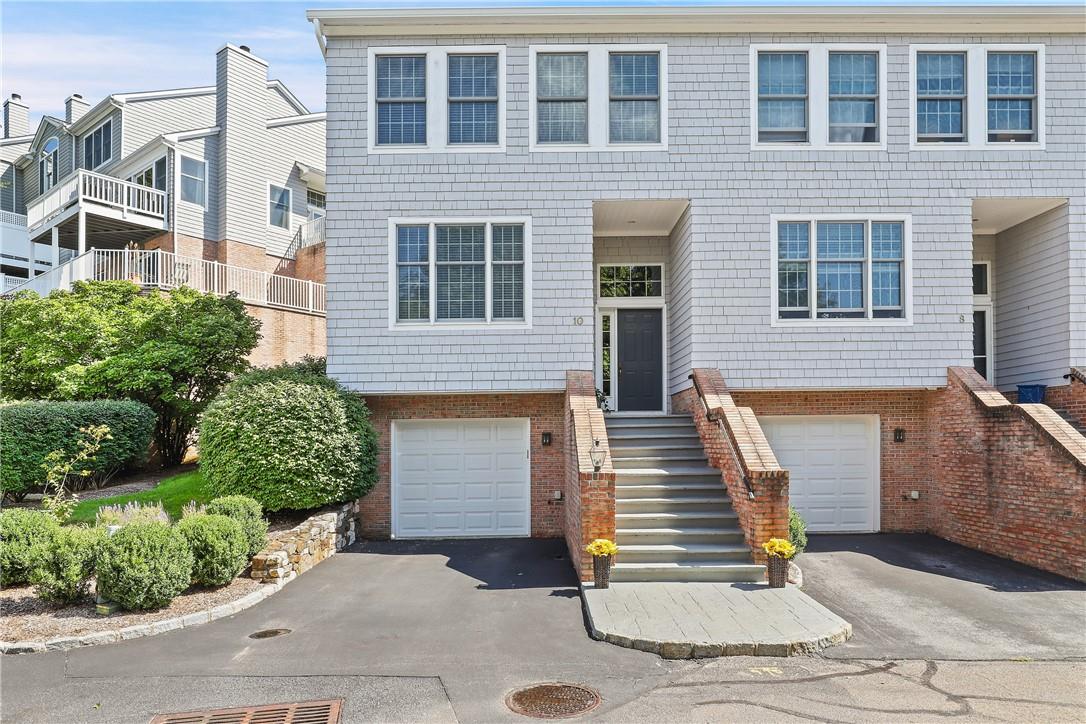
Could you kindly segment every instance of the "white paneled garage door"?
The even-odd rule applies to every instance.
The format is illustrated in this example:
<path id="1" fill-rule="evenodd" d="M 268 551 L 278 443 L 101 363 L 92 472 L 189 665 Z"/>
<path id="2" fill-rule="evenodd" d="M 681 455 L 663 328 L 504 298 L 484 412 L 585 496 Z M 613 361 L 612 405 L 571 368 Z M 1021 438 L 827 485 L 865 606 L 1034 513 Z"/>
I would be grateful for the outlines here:
<path id="1" fill-rule="evenodd" d="M 525 418 L 488 420 L 427 420 L 393 421 L 392 428 L 393 535 L 398 538 L 508 536 L 528 536 L 530 532 L 529 420 Z"/>
<path id="2" fill-rule="evenodd" d="M 877 531 L 879 526 L 879 482 L 878 437 L 879 422 L 877 416 L 830 415 L 815 416 L 759 417 L 759 421 L 780 464 L 789 471 L 790 502 L 805 519 L 809 530 L 815 532 L 864 532 Z"/>

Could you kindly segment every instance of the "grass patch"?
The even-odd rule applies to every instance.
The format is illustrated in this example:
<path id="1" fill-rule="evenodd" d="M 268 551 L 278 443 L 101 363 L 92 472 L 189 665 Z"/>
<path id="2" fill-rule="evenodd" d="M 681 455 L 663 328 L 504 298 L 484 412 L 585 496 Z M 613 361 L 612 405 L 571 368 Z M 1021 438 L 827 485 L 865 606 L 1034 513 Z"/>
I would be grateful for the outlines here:
<path id="1" fill-rule="evenodd" d="M 161 502 L 167 513 L 175 520 L 180 518 L 182 507 L 191 500 L 202 504 L 208 502 L 212 497 L 205 487 L 203 479 L 199 471 L 195 470 L 164 479 L 154 488 L 139 492 L 83 501 L 77 505 L 68 523 L 73 524 L 94 524 L 99 507 L 107 505 L 114 505 L 132 502 L 147 503 Z"/>

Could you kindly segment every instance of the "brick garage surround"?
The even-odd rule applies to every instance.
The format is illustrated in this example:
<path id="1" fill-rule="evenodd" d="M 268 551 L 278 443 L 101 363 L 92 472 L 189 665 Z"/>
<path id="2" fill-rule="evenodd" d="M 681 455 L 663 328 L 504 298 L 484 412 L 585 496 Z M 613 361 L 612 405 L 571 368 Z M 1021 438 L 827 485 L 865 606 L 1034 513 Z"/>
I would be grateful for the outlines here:
<path id="1" fill-rule="evenodd" d="M 1075 579 L 1086 579 L 1086 440 L 1045 405 L 1014 405 L 970 368 L 950 368 L 947 388 L 939 393 L 933 405 L 933 426 L 937 436 L 931 459 L 935 482 L 932 504 L 932 532 L 951 541 Z"/>
<path id="2" fill-rule="evenodd" d="M 550 538 L 563 536 L 563 502 L 553 500 L 554 493 L 563 489 L 565 434 L 562 393 L 539 393 L 517 394 L 479 394 L 392 395 L 370 396 L 364 399 L 371 412 L 371 419 L 378 434 L 378 479 L 376 485 L 359 503 L 362 538 L 385 539 L 391 537 L 391 487 L 390 430 L 392 420 L 431 419 L 530 418 L 531 537 Z M 553 440 L 549 446 L 542 446 L 542 432 L 550 432 Z"/>
<path id="3" fill-rule="evenodd" d="M 901 391 L 753 391 L 733 390 L 732 395 L 736 404 L 751 407 L 756 415 L 797 415 L 874 414 L 879 416 L 880 470 L 880 502 L 881 530 L 885 532 L 921 532 L 930 529 L 929 513 L 931 500 L 933 468 L 929 455 L 930 435 L 933 423 L 929 416 L 934 392 L 921 390 Z M 905 430 L 905 443 L 894 443 L 894 429 Z M 920 500 L 907 499 L 907 495 L 912 489 L 920 492 Z"/>

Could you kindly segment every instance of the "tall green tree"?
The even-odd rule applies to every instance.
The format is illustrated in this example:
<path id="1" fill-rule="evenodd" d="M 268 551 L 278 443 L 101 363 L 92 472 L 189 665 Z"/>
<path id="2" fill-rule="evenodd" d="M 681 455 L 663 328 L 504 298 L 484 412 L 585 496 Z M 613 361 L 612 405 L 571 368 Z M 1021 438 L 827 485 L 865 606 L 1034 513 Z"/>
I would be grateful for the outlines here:
<path id="1" fill-rule="evenodd" d="M 166 465 L 181 462 L 200 414 L 231 378 L 249 368 L 247 357 L 259 341 L 260 322 L 247 314 L 243 303 L 234 296 L 220 298 L 184 287 L 166 292 L 145 292 L 128 281 L 108 282 L 77 282 L 70 291 L 54 291 L 44 298 L 27 291 L 0 303 L 0 380 L 3 396 L 9 399 L 63 399 L 68 400 L 126 398 L 144 402 L 157 413 L 154 441 Z"/>

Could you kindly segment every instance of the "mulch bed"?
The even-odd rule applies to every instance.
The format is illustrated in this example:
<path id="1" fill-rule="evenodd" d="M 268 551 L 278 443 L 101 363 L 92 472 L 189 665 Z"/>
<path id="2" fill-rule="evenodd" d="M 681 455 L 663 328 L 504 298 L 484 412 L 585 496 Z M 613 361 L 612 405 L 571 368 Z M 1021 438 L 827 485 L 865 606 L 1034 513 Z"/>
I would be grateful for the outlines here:
<path id="1" fill-rule="evenodd" d="M 75 605 L 59 606 L 44 602 L 36 596 L 32 586 L 20 586 L 0 590 L 0 640 L 11 642 L 18 641 L 41 641 L 59 637 L 80 635 L 114 630 L 178 617 L 207 610 L 239 599 L 261 587 L 261 583 L 247 577 L 247 570 L 226 586 L 213 589 L 192 587 L 180 595 L 166 607 L 152 611 L 121 611 L 108 616 L 96 615 L 93 596 Z"/>

